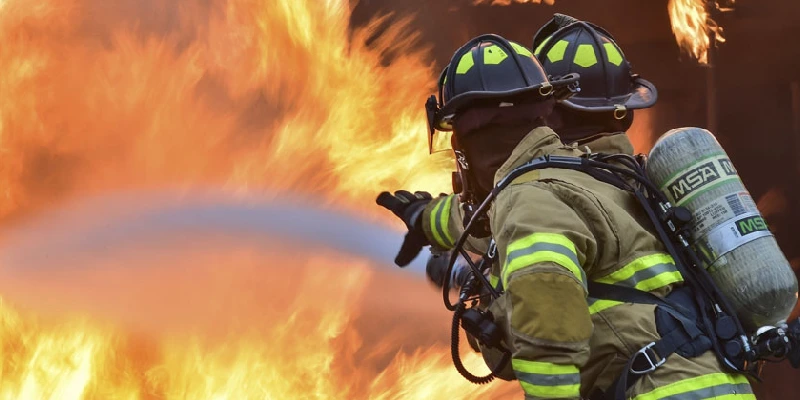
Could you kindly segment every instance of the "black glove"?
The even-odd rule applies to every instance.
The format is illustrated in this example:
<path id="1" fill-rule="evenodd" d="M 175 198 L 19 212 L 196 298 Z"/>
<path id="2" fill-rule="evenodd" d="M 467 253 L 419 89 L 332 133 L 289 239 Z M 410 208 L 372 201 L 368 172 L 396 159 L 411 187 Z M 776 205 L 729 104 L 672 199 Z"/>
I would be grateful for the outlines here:
<path id="1" fill-rule="evenodd" d="M 422 229 L 421 218 L 423 209 L 432 199 L 431 194 L 426 192 L 416 192 L 413 194 L 404 190 L 399 190 L 393 195 L 388 192 L 382 192 L 376 199 L 377 204 L 391 211 L 403 221 L 409 230 L 395 259 L 395 263 L 401 267 L 408 265 L 419 253 L 423 247 L 430 244 Z"/>

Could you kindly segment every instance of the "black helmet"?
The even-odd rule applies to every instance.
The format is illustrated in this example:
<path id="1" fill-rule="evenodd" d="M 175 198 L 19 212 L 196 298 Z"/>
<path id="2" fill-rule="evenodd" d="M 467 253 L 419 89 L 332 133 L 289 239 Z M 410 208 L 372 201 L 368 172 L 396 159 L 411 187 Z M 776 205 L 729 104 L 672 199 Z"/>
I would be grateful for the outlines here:
<path id="1" fill-rule="evenodd" d="M 492 34 L 487 34 L 476 37 L 457 50 L 446 68 L 442 71 L 439 81 L 439 97 L 431 96 L 426 104 L 431 137 L 435 130 L 451 131 L 453 118 L 463 108 L 475 106 L 498 106 L 503 103 L 531 102 L 549 99 L 554 95 L 561 96 L 577 87 L 577 75 L 566 77 L 551 81 L 531 51 L 523 46 Z"/>
<path id="2" fill-rule="evenodd" d="M 560 14 L 555 14 L 554 18 L 537 32 L 533 40 L 534 54 L 540 61 L 548 75 L 558 76 L 573 73 L 580 73 L 580 92 L 569 98 L 561 101 L 562 105 L 576 110 L 594 112 L 613 111 L 615 118 L 621 119 L 625 117 L 628 109 L 641 109 L 653 106 L 657 99 L 657 91 L 652 83 L 631 73 L 631 67 L 618 45 L 607 31 L 593 24 Z"/>

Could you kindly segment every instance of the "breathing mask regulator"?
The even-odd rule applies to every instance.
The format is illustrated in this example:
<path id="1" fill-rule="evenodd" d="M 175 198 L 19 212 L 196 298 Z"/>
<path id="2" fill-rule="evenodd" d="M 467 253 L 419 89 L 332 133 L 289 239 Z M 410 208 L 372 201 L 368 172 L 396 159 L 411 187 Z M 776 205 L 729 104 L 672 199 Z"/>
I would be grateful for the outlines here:
<path id="1" fill-rule="evenodd" d="M 478 206 L 485 202 L 493 187 L 493 181 L 487 185 L 471 163 L 478 154 L 471 154 L 465 143 L 469 141 L 459 119 L 478 112 L 494 113 L 498 108 L 509 107 L 504 112 L 513 108 L 527 119 L 533 120 L 548 114 L 556 100 L 567 98 L 579 90 L 577 73 L 549 78 L 529 49 L 496 35 L 489 34 L 476 37 L 457 50 L 448 65 L 440 75 L 438 95 L 431 95 L 425 104 L 429 131 L 429 147 L 432 153 L 437 131 L 453 132 L 451 143 L 456 159 L 456 171 L 453 175 L 453 189 L 459 196 L 459 202 L 465 217 L 463 222 L 467 230 L 451 255 L 443 286 L 443 298 L 448 309 L 454 311 L 452 340 L 452 352 L 454 364 L 460 373 L 473 383 L 488 383 L 508 362 L 511 352 L 502 348 L 502 332 L 494 323 L 490 313 L 477 307 L 481 298 L 497 298 L 499 294 L 486 277 L 485 273 L 491 266 L 495 257 L 494 244 L 477 265 L 462 247 L 468 235 L 482 239 L 490 235 L 489 221 L 486 212 L 478 212 Z M 503 349 L 503 361 L 493 368 L 489 375 L 481 377 L 473 375 L 464 368 L 458 353 L 459 325 L 484 346 Z M 460 288 L 458 304 L 453 304 L 449 298 L 453 266 L 460 254 L 468 263 L 471 273 Z"/>

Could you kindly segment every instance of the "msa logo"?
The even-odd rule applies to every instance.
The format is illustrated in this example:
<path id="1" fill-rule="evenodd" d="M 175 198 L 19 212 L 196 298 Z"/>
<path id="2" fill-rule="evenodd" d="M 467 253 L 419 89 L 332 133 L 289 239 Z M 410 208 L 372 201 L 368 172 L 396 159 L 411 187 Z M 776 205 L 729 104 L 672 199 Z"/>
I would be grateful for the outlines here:
<path id="1" fill-rule="evenodd" d="M 736 227 L 740 235 L 744 236 L 753 232 L 766 231 L 769 229 L 764 219 L 760 216 L 752 216 L 736 221 Z"/>
<path id="2" fill-rule="evenodd" d="M 721 158 L 723 159 L 719 159 L 719 163 L 722 168 L 724 174 L 728 176 L 734 176 L 738 175 L 736 170 L 733 166 L 730 160 L 726 158 Z"/>
<path id="3" fill-rule="evenodd" d="M 704 186 L 719 179 L 721 176 L 714 162 L 710 161 L 691 169 L 676 179 L 673 183 L 669 185 L 669 191 L 673 198 L 675 203 L 679 203 L 684 198 Z"/>

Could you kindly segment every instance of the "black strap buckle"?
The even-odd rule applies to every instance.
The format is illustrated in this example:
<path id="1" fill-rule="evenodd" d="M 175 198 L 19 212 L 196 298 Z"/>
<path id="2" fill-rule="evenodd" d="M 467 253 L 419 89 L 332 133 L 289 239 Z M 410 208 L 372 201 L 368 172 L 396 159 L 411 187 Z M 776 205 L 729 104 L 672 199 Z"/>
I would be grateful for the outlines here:
<path id="1" fill-rule="evenodd" d="M 666 358 L 661 357 L 652 349 L 657 343 L 652 342 L 637 351 L 637 352 L 634 356 L 635 360 L 631 366 L 630 371 L 632 374 L 641 375 L 652 372 L 666 362 Z M 637 364 L 640 364 L 640 360 L 646 363 L 648 367 L 641 369 L 637 369 Z"/>

